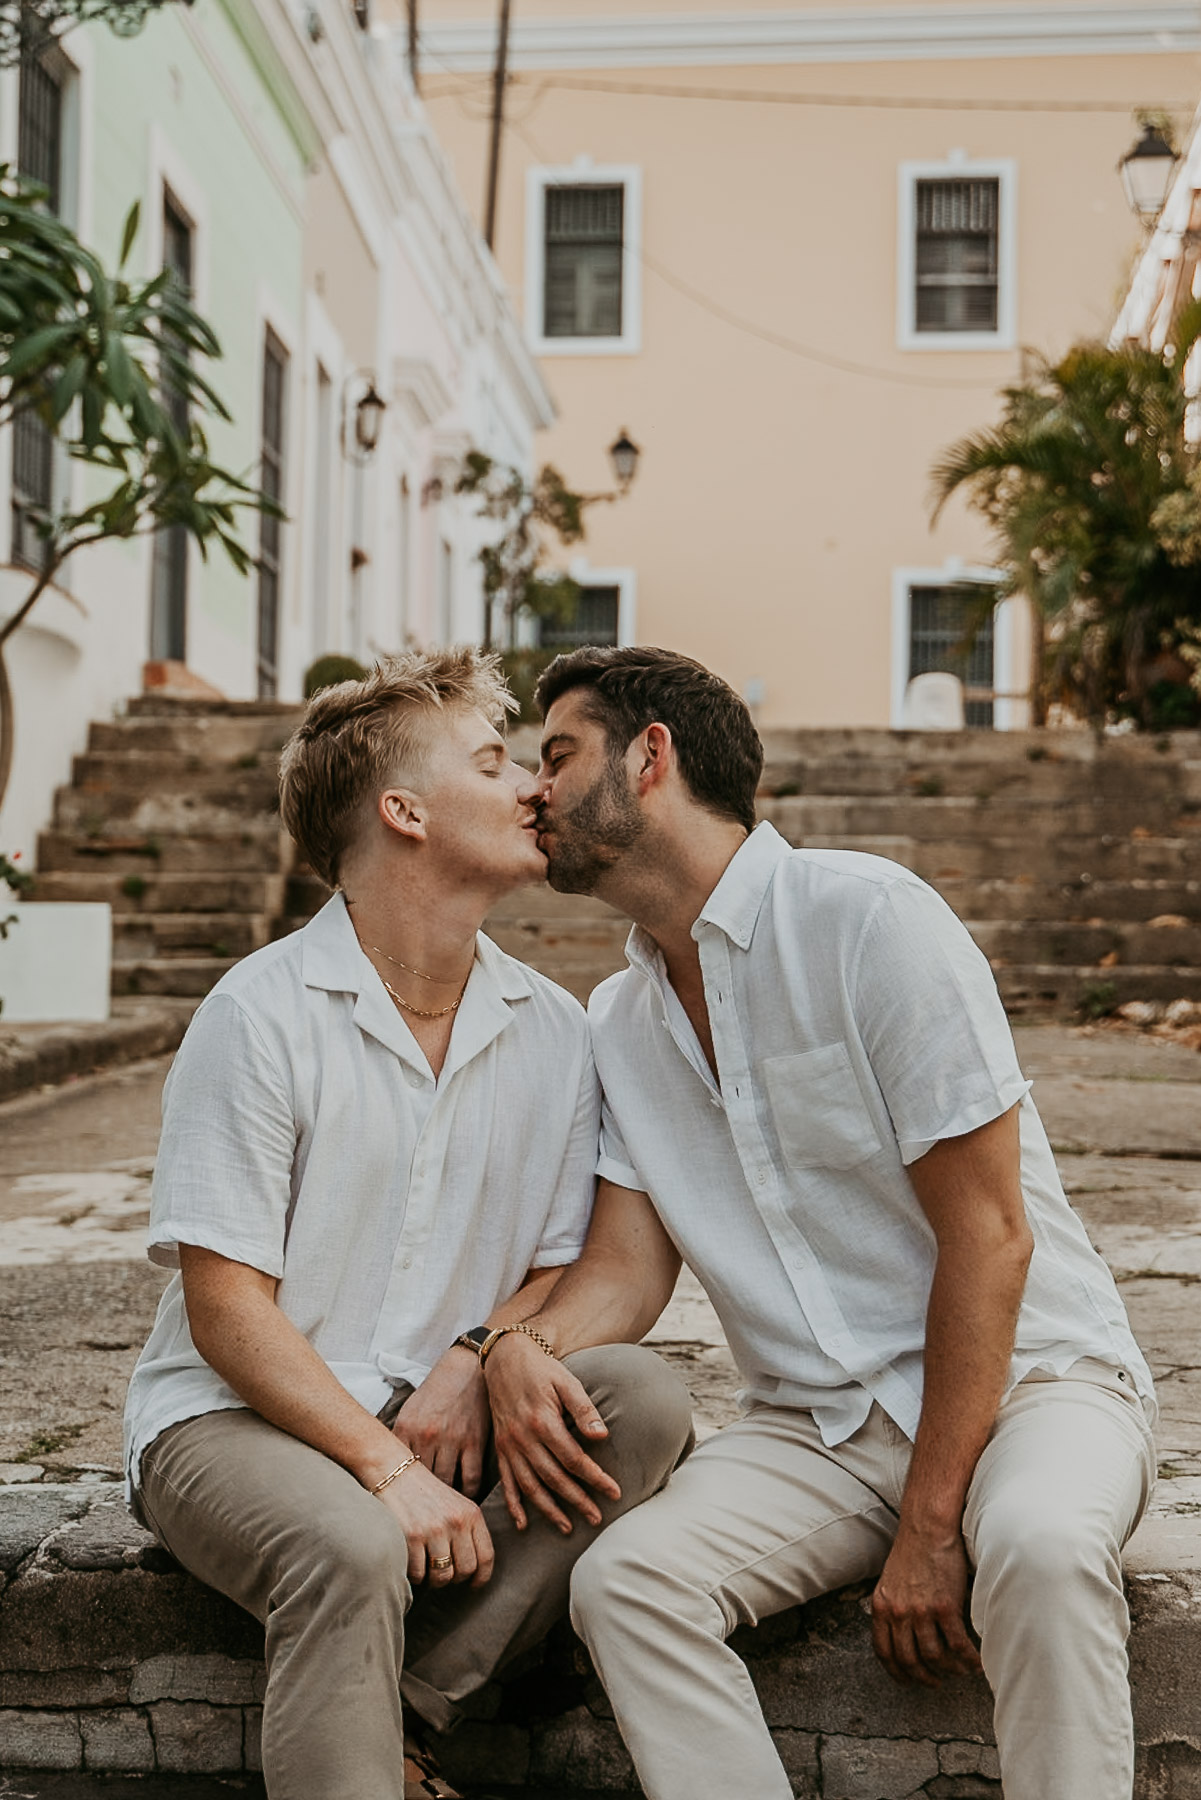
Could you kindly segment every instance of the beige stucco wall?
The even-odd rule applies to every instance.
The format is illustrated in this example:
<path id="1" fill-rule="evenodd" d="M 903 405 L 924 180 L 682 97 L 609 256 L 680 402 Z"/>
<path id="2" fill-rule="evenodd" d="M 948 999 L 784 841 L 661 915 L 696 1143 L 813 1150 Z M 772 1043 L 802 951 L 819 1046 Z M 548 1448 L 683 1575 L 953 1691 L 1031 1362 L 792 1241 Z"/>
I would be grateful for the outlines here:
<path id="1" fill-rule="evenodd" d="M 682 648 L 721 670 L 739 689 L 763 682 L 763 724 L 887 723 L 891 704 L 893 571 L 991 562 L 986 533 L 957 503 L 933 532 L 928 523 L 929 465 L 943 446 L 996 417 L 998 388 L 1020 375 L 1022 351 L 900 350 L 896 331 L 898 166 L 906 160 L 1013 159 L 1017 175 L 1017 342 L 1057 355 L 1078 335 L 1107 336 L 1139 241 L 1115 168 L 1134 137 L 1133 106 L 1168 103 L 1187 119 L 1195 102 L 1198 58 L 1176 50 L 1139 56 L 1089 55 L 714 67 L 522 71 L 509 90 L 496 253 L 522 310 L 527 167 L 574 161 L 640 166 L 643 180 L 642 347 L 636 355 L 547 356 L 542 364 L 562 414 L 542 448 L 574 485 L 596 490 L 610 484 L 604 448 L 624 426 L 645 451 L 634 491 L 620 506 L 593 508 L 584 552 L 592 568 L 632 567 L 637 577 L 636 638 Z M 482 200 L 487 132 L 487 73 L 441 73 L 426 63 L 423 95 L 473 208 Z M 423 0 L 426 24 L 494 16 L 491 0 Z M 932 100 L 930 108 L 781 104 L 779 94 Z M 620 89 L 734 89 L 761 99 L 689 98 Z M 561 16 L 552 0 L 521 0 L 514 17 Z M 1069 101 L 1097 111 L 989 110 L 990 99 L 1022 108 Z M 620 0 L 607 13 L 650 11 Z"/>

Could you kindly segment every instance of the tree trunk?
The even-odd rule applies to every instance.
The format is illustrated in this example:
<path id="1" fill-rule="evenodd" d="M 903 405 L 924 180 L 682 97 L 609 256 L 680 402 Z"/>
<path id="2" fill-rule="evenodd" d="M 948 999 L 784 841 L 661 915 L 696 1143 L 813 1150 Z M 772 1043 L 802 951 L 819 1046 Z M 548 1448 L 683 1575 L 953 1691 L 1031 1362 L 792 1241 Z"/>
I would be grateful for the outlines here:
<path id="1" fill-rule="evenodd" d="M 0 642 L 0 806 L 2 806 L 11 773 L 14 743 L 14 727 L 12 693 L 7 670 L 4 646 Z"/>
<path id="2" fill-rule="evenodd" d="M 1046 693 L 1046 629 L 1044 616 L 1040 607 L 1031 601 L 1030 610 L 1032 639 L 1030 677 L 1030 723 L 1037 728 L 1045 727 L 1047 714 Z"/>

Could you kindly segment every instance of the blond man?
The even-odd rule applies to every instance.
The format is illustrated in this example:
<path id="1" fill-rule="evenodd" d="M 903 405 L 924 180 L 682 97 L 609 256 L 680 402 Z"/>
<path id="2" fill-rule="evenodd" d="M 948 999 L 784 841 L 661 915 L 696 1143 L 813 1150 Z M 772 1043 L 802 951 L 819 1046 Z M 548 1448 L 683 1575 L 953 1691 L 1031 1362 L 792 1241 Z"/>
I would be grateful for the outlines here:
<path id="1" fill-rule="evenodd" d="M 486 911 L 503 893 L 546 873 L 534 828 L 533 782 L 510 761 L 500 729 L 511 702 L 493 659 L 465 649 L 399 658 L 316 697 L 282 757 L 282 818 L 335 896 L 305 929 L 248 957 L 221 981 L 196 1014 L 167 1083 L 150 1234 L 151 1259 L 177 1270 L 131 1384 L 125 1424 L 134 1507 L 183 1565 L 265 1621 L 267 1662 L 262 1761 L 270 1800 L 394 1800 L 449 1793 L 420 1744 L 405 1740 L 401 1701 L 438 1731 L 452 1726 L 466 1697 L 564 1611 L 571 1565 L 600 1525 L 658 1488 L 684 1451 L 690 1427 L 685 1393 L 651 1353 L 625 1345 L 584 1353 L 573 1368 L 591 1397 L 583 1424 L 605 1480 L 582 1498 L 574 1531 L 541 1517 L 514 1522 L 490 1479 L 489 1415 L 482 1361 L 538 1309 L 583 1244 L 592 1198 L 599 1098 L 584 1015 L 575 1001 L 479 934 Z"/>

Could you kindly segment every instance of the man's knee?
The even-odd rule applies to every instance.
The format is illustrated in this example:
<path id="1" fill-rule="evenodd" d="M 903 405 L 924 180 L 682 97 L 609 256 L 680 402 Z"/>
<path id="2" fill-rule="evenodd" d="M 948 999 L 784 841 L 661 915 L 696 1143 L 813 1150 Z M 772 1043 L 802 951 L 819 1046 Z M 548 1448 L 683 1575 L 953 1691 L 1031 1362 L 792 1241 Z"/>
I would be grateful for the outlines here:
<path id="1" fill-rule="evenodd" d="M 408 1552 L 404 1533 L 394 1515 L 377 1500 L 355 1509 L 353 1516 L 315 1524 L 303 1557 L 305 1581 L 322 1586 L 329 1599 L 340 1605 L 368 1604 L 407 1609 L 411 1597 L 407 1575 Z"/>
<path id="2" fill-rule="evenodd" d="M 1120 1547 L 1103 1523 L 1077 1510 L 1015 1499 L 989 1509 L 977 1533 L 977 1585 L 983 1595 L 1000 1588 L 1027 1594 L 1039 1609 L 1076 1591 L 1088 1591 L 1120 1583 Z"/>
<path id="3" fill-rule="evenodd" d="M 678 1377 L 657 1354 L 641 1345 L 619 1343 L 595 1347 L 574 1353 L 565 1360 L 572 1373 L 581 1381 L 609 1428 L 611 1445 L 623 1457 L 631 1455 L 644 1468 L 653 1492 L 693 1445 L 692 1398 Z"/>

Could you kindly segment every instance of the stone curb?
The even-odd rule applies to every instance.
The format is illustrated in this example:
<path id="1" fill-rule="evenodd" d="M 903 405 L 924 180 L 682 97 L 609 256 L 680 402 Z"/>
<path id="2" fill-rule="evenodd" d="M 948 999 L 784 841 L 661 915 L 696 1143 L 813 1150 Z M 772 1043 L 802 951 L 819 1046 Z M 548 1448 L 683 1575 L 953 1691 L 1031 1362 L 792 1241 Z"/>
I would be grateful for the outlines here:
<path id="1" fill-rule="evenodd" d="M 0 1100 L 103 1069 L 176 1050 L 199 1001 L 195 1000 L 116 1000 L 108 1021 L 92 1023 L 70 1022 L 5 1027 L 0 1019 Z"/>
<path id="2" fill-rule="evenodd" d="M 198 1776 L 257 1771 L 263 1682 L 261 1629 L 245 1613 L 186 1575 L 128 1515 L 116 1483 L 0 1490 L 0 1770 L 51 1770 Z M 779 1616 L 733 1639 L 749 1668 L 780 1755 L 801 1800 L 1001 1800 L 989 1695 L 982 1679 L 931 1692 L 894 1687 L 871 1653 L 867 1587 L 859 1585 Z M 444 1746 L 442 1761 L 451 1781 L 523 1790 L 594 1791 L 612 1800 L 637 1786 L 607 1701 L 581 1648 L 566 1625 L 475 1698 L 470 1716 Z M 1197 1800 L 1201 1781 L 1201 1529 L 1192 1492 L 1167 1500 L 1139 1532 L 1127 1559 L 1138 1748 L 1137 1800 Z"/>

